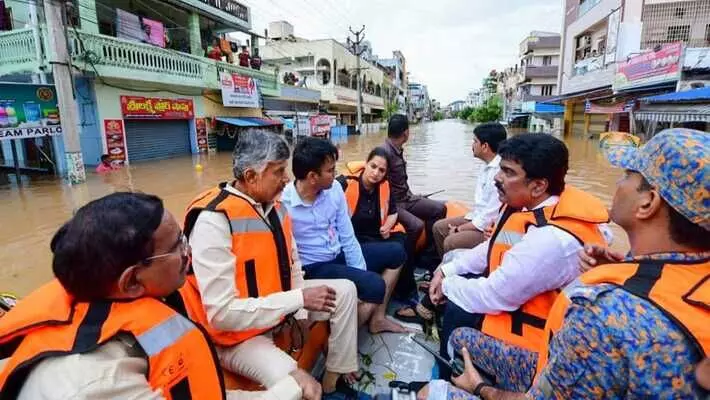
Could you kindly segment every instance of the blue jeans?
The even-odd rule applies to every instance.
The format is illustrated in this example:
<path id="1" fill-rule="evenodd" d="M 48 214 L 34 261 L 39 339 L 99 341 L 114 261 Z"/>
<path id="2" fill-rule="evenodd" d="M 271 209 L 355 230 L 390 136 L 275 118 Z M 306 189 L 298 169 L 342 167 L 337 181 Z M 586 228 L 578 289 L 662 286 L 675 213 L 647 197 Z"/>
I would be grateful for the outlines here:
<path id="1" fill-rule="evenodd" d="M 365 271 L 354 268 L 348 267 L 346 263 L 344 253 L 340 253 L 334 260 L 323 262 L 319 262 L 302 266 L 305 273 L 305 279 L 346 279 L 350 280 L 355 284 L 359 299 L 364 302 L 378 304 L 382 304 L 384 300 L 385 290 L 385 282 L 378 273 L 370 271 Z M 364 255 L 366 260 L 367 256 Z"/>
<path id="2" fill-rule="evenodd" d="M 386 269 L 396 269 L 404 265 L 407 260 L 407 253 L 405 249 L 404 243 L 396 238 L 391 238 L 386 240 L 381 238 L 378 240 L 360 240 L 361 249 L 367 266 L 367 270 L 380 274 Z"/>

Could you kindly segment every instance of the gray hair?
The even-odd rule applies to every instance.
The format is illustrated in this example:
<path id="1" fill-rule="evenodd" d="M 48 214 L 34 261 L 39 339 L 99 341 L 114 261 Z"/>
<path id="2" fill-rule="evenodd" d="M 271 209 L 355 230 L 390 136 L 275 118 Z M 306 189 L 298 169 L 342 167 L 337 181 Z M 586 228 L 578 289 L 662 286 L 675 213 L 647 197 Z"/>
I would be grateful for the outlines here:
<path id="1" fill-rule="evenodd" d="M 253 128 L 238 134 L 238 139 L 233 154 L 233 171 L 234 175 L 237 180 L 243 180 L 245 171 L 250 168 L 255 170 L 260 173 L 264 170 L 269 162 L 276 162 L 288 160 L 290 156 L 290 150 L 286 141 L 281 135 L 262 129 Z"/>

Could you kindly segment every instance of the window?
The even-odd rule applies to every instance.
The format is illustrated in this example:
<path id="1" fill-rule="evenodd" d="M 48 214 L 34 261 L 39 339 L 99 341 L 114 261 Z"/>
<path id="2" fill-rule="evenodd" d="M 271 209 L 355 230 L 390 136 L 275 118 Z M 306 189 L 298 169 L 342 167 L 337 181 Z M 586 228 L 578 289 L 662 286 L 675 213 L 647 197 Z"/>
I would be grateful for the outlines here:
<path id="1" fill-rule="evenodd" d="M 541 90 L 542 96 L 551 96 L 553 95 L 553 91 L 554 85 L 543 85 Z"/>
<path id="2" fill-rule="evenodd" d="M 552 61 L 552 57 L 550 56 L 543 56 L 542 63 L 543 66 L 547 66 L 551 65 Z"/>
<path id="3" fill-rule="evenodd" d="M 690 37 L 690 25 L 684 25 L 680 26 L 672 26 L 668 27 L 667 34 L 667 41 L 672 42 L 680 41 L 687 42 Z"/>
<path id="4" fill-rule="evenodd" d="M 675 14 L 674 12 L 675 17 L 679 19 L 683 19 L 685 15 L 685 9 L 679 7 L 675 9 Z"/>

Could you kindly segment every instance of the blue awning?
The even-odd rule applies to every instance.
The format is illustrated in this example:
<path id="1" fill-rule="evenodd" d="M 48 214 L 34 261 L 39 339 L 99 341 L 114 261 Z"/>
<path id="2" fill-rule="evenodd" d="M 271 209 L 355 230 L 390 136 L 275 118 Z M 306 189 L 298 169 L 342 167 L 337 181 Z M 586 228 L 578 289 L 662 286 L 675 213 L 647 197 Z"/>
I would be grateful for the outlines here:
<path id="1" fill-rule="evenodd" d="M 705 87 L 687 91 L 670 93 L 659 95 L 642 98 L 639 100 L 646 103 L 661 103 L 684 102 L 710 102 L 710 87 Z"/>
<path id="2" fill-rule="evenodd" d="M 217 117 L 216 119 L 221 122 L 235 126 L 240 127 L 257 127 L 268 126 L 283 125 L 283 121 L 274 119 L 253 117 Z"/>
<path id="3" fill-rule="evenodd" d="M 558 105 L 559 104 L 535 103 L 535 114 L 564 114 L 564 106 Z"/>

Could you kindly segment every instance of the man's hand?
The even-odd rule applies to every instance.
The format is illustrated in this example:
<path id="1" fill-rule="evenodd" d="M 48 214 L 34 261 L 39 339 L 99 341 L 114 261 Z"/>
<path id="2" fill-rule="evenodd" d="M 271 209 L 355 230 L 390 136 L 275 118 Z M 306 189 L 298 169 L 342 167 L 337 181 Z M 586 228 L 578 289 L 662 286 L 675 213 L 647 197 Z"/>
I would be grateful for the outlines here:
<path id="1" fill-rule="evenodd" d="M 336 293 L 334 289 L 324 285 L 307 288 L 303 289 L 304 308 L 309 311 L 322 312 L 333 312 L 335 308 Z"/>
<path id="2" fill-rule="evenodd" d="M 303 393 L 302 398 L 305 400 L 320 400 L 322 395 L 322 390 L 321 386 L 310 374 L 305 371 L 301 369 L 297 369 L 290 373 L 290 374 L 296 381 Z"/>
<path id="3" fill-rule="evenodd" d="M 619 262 L 624 259 L 624 255 L 621 253 L 610 249 L 610 248 L 597 245 L 585 245 L 583 249 L 579 251 L 579 268 L 582 273 L 584 273 L 598 266 L 606 264 Z"/>
<path id="4" fill-rule="evenodd" d="M 443 303 L 445 298 L 443 294 L 443 289 L 442 287 L 443 283 L 444 275 L 441 269 L 437 268 L 434 273 L 434 274 L 430 283 L 429 292 L 429 296 L 431 300 L 434 304 L 438 305 Z"/>
<path id="5" fill-rule="evenodd" d="M 380 233 L 383 239 L 389 239 L 390 235 L 390 229 L 385 226 L 384 226 L 380 228 Z"/>
<path id="6" fill-rule="evenodd" d="M 486 226 L 483 231 L 484 237 L 486 240 L 490 239 L 490 238 L 493 234 L 495 226 L 495 222 L 492 222 Z"/>
<path id="7" fill-rule="evenodd" d="M 480 375 L 473 365 L 470 355 L 466 347 L 464 345 L 461 350 L 464 361 L 465 368 L 463 373 L 457 377 L 452 377 L 452 381 L 455 386 L 472 394 L 477 385 L 483 381 Z"/>

